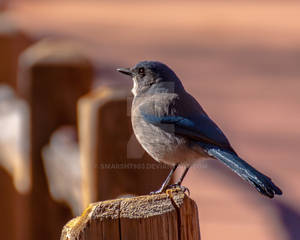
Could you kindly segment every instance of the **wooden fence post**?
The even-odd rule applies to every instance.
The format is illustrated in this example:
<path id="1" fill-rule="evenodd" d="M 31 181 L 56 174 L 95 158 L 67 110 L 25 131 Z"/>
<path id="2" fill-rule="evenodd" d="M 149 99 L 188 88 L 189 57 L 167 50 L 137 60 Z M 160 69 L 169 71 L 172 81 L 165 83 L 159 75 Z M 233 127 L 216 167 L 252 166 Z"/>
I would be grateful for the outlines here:
<path id="1" fill-rule="evenodd" d="M 30 113 L 30 161 L 32 180 L 31 192 L 28 197 L 30 210 L 30 227 L 31 239 L 57 239 L 60 231 L 59 229 L 71 215 L 70 209 L 64 204 L 59 204 L 52 199 L 49 193 L 44 167 L 42 163 L 41 150 L 48 142 L 53 131 L 62 125 L 69 124 L 76 124 L 76 102 L 79 97 L 89 91 L 91 85 L 93 73 L 91 63 L 78 51 L 78 47 L 66 42 L 51 40 L 44 40 L 27 49 L 20 57 L 20 62 L 18 88 L 20 94 L 29 103 Z"/>
<path id="2" fill-rule="evenodd" d="M 122 239 L 127 240 L 184 240 L 200 240 L 200 235 L 197 206 L 195 202 L 178 189 L 169 190 L 165 193 L 157 195 L 150 195 L 131 198 L 124 198 L 91 204 L 83 213 L 80 217 L 75 218 L 66 224 L 62 231 L 61 240 L 103 240 L 107 239 L 116 240 Z"/>
<path id="3" fill-rule="evenodd" d="M 11 21 L 2 14 L 0 14 L 0 84 L 7 84 L 15 89 L 17 81 L 17 75 L 18 57 L 23 50 L 28 46 L 30 42 L 28 37 Z"/>
<path id="4" fill-rule="evenodd" d="M 27 240 L 27 234 L 22 230 L 24 225 L 26 228 L 26 222 L 22 226 L 18 224 L 18 219 L 24 217 L 24 209 L 18 208 L 18 200 L 19 194 L 18 190 L 26 190 L 28 183 L 26 176 L 28 177 L 28 171 L 23 167 L 24 165 L 20 162 L 26 159 L 26 155 L 19 147 L 18 136 L 20 132 L 20 126 L 18 124 L 22 117 L 22 113 L 23 105 L 21 100 L 16 98 L 12 90 L 7 86 L 0 86 L 0 127 L 1 131 L 0 142 L 0 190 L 1 194 L 0 203 L 0 211 L 3 217 L 0 221 L 0 233 L 1 239 L 9 239 L 13 240 L 17 239 L 19 231 L 23 231 L 23 238 L 21 239 Z"/>
<path id="5" fill-rule="evenodd" d="M 115 198 L 123 194 L 146 194 L 159 188 L 169 171 L 169 167 L 158 163 L 149 157 L 136 140 L 132 130 L 130 115 L 130 106 L 129 91 L 114 88 L 102 87 L 92 92 L 79 99 L 78 106 L 80 157 L 82 176 L 82 189 L 83 209 L 92 202 Z M 147 179 L 146 183 L 143 182 Z"/>
<path id="6" fill-rule="evenodd" d="M 26 167 L 27 154 L 22 150 L 26 149 L 19 145 L 22 141 L 19 135 L 23 130 L 21 121 L 27 119 L 28 115 L 26 103 L 15 96 L 14 89 L 16 89 L 18 57 L 22 50 L 26 48 L 30 42 L 28 37 L 4 14 L 0 13 L 0 130 L 1 134 L 0 141 L 0 190 L 1 194 L 0 205 L 0 211 L 4 218 L 0 220 L 0 231 L 1 239 L 26 239 L 26 221 L 19 220 L 25 218 L 26 206 L 19 203 L 20 192 L 24 192 L 28 186 L 30 177 Z M 0 12 L 5 5 L 7 1 L 0 1 Z M 22 237 L 20 238 L 20 232 L 22 232 Z"/>

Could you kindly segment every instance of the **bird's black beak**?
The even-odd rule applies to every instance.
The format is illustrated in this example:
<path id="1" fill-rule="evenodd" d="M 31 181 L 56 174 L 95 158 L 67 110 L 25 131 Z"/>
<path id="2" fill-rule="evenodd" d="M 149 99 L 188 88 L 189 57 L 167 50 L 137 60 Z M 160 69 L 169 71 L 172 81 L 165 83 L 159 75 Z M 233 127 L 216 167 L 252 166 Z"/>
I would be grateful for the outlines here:
<path id="1" fill-rule="evenodd" d="M 131 76 L 133 75 L 132 70 L 131 72 L 130 68 L 118 68 L 117 71 L 119 71 L 121 73 Z"/>

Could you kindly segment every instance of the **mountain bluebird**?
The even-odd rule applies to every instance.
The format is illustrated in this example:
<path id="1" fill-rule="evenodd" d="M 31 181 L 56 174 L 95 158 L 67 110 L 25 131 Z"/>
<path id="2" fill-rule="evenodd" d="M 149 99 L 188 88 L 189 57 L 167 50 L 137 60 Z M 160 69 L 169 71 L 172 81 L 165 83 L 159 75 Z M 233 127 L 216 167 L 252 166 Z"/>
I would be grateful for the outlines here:
<path id="1" fill-rule="evenodd" d="M 172 176 L 178 165 L 185 165 L 185 170 L 179 180 L 175 183 L 175 186 L 180 186 L 189 168 L 196 160 L 200 159 L 211 158 L 218 159 L 238 175 L 256 188 L 260 193 L 269 197 L 273 198 L 275 194 L 282 195 L 281 190 L 272 182 L 270 178 L 255 169 L 239 157 L 230 144 L 227 138 L 220 129 L 209 117 L 200 105 L 184 88 L 181 82 L 174 72 L 166 65 L 162 63 L 154 61 L 142 61 L 132 68 L 122 68 L 116 69 L 122 73 L 131 76 L 133 80 L 133 87 L 132 92 L 134 96 L 132 107 L 132 123 L 134 132 L 139 142 L 146 151 L 151 156 L 157 161 L 173 166 L 172 170 L 161 187 L 156 193 L 161 193 L 169 187 L 174 185 L 168 185 Z"/>

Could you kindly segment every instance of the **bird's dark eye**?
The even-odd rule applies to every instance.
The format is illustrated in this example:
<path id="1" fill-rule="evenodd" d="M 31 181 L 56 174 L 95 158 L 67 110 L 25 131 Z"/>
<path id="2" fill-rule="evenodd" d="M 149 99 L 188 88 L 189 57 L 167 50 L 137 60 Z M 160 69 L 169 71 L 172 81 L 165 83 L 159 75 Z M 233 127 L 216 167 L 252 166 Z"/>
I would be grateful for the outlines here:
<path id="1" fill-rule="evenodd" d="M 143 67 L 142 67 L 138 69 L 138 73 L 143 76 L 145 75 L 145 71 Z"/>

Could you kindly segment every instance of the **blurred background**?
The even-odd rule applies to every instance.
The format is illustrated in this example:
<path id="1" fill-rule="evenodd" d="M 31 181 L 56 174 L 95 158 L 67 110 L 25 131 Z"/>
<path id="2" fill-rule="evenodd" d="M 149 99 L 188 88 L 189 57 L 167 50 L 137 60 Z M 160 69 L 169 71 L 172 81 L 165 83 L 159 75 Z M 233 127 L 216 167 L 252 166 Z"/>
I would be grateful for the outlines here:
<path id="1" fill-rule="evenodd" d="M 2 239 L 57 239 L 64 224 L 75 215 L 79 215 L 90 202 L 113 198 L 123 194 L 146 194 L 158 187 L 167 174 L 168 169 L 151 165 L 154 161 L 144 154 L 132 135 L 129 112 L 131 80 L 115 72 L 116 67 L 130 67 L 142 60 L 159 60 L 169 65 L 181 79 L 186 89 L 199 101 L 210 116 L 221 127 L 240 156 L 270 177 L 283 191 L 283 195 L 272 200 L 265 198 L 216 161 L 210 159 L 197 167 L 192 168 L 184 182 L 198 206 L 201 236 L 205 240 L 222 239 L 300 240 L 300 163 L 298 159 L 300 138 L 300 3 L 296 1 L 167 1 L 33 1 L 21 0 L 9 1 L 1 0 L 0 5 L 0 184 L 1 193 L 0 208 L 2 214 L 0 228 Z M 129 168 L 118 163 L 133 164 Z M 141 161 L 151 167 L 140 166 Z"/>

